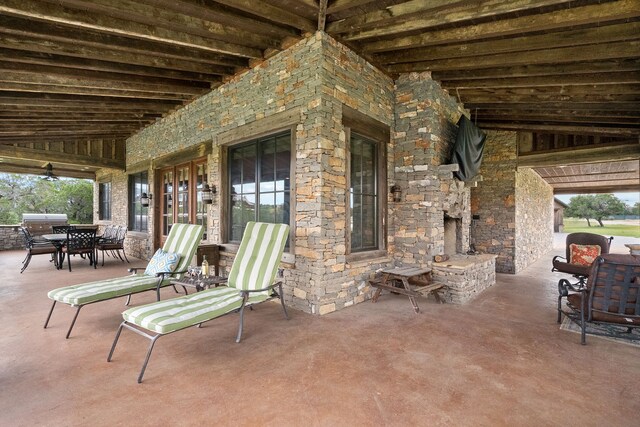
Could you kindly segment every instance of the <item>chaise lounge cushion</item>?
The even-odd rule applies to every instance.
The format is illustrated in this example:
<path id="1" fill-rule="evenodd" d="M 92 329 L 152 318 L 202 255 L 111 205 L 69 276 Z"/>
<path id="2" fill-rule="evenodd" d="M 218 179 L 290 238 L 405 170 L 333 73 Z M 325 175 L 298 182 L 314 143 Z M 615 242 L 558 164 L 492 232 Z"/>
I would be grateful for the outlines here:
<path id="1" fill-rule="evenodd" d="M 128 309 L 123 314 L 124 320 L 156 333 L 165 334 L 191 326 L 216 318 L 240 308 L 242 304 L 242 294 L 236 289 L 222 286 L 193 294 Z M 246 305 L 260 302 L 269 298 L 263 295 L 256 295 L 251 297 Z"/>
<path id="2" fill-rule="evenodd" d="M 56 301 L 62 302 L 73 305 L 81 305 L 127 295 L 138 292 L 153 289 L 157 286 L 158 278 L 146 275 L 130 275 L 122 277 L 81 284 L 73 286 L 69 286 L 52 290 L 48 293 L 48 297 Z M 165 284 L 170 284 L 167 279 Z"/>

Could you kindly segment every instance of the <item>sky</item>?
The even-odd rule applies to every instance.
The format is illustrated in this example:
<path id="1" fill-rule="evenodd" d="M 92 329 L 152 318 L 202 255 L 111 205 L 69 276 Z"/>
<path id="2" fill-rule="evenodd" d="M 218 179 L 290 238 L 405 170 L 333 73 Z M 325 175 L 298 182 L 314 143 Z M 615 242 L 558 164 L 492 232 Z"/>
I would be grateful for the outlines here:
<path id="1" fill-rule="evenodd" d="M 611 193 L 616 197 L 628 205 L 633 206 L 635 203 L 640 201 L 640 192 L 623 192 L 619 193 Z M 568 204 L 571 198 L 578 194 L 564 194 L 562 195 L 555 195 L 554 197 L 562 201 L 563 202 Z"/>

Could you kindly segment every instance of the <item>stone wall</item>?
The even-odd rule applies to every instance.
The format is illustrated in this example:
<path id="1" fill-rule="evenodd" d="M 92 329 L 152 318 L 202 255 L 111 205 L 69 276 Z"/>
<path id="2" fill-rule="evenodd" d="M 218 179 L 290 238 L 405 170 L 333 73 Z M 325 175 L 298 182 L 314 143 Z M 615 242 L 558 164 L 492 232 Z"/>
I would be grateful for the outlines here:
<path id="1" fill-rule="evenodd" d="M 25 240 L 22 234 L 19 230 L 20 225 L 0 225 L 0 251 L 5 250 L 25 249 Z"/>
<path id="2" fill-rule="evenodd" d="M 473 214 L 476 218 L 472 226 L 472 242 L 479 252 L 497 255 L 496 268 L 499 273 L 516 273 L 521 271 L 549 250 L 552 244 L 553 210 L 553 196 L 551 187 L 531 169 L 517 169 L 517 134 L 513 132 L 488 131 L 480 173 L 484 179 L 472 191 L 471 205 Z"/>
<path id="3" fill-rule="evenodd" d="M 529 168 L 519 168 L 516 174 L 516 213 L 515 272 L 518 273 L 547 253 L 553 244 L 553 189 L 536 172 Z"/>
<path id="4" fill-rule="evenodd" d="M 472 213 L 476 218 L 472 227 L 472 242 L 478 252 L 497 255 L 496 262 L 496 271 L 504 273 L 515 273 L 515 260 L 515 178 L 517 162 L 516 139 L 516 132 L 494 131 L 488 131 L 480 170 L 483 180 L 471 193 L 471 201 Z"/>
<path id="5" fill-rule="evenodd" d="M 494 284 L 496 280 L 495 255 L 484 254 L 471 256 L 465 255 L 455 255 L 445 262 L 433 263 L 432 270 L 432 279 L 434 283 L 441 283 L 445 285 L 439 292 L 445 302 L 456 304 L 464 304 L 474 299 L 483 291 Z"/>
<path id="6" fill-rule="evenodd" d="M 403 191 L 402 202 L 392 202 L 389 209 L 390 250 L 397 265 L 408 264 L 426 266 L 431 263 L 433 255 L 444 253 L 444 205 L 447 198 L 449 187 L 455 183 L 449 170 L 441 174 L 439 166 L 448 161 L 457 130 L 455 124 L 463 111 L 460 105 L 431 78 L 429 73 L 413 73 L 401 76 L 396 82 L 395 102 L 395 127 L 393 135 L 393 172 L 390 177 L 390 182 L 400 186 Z M 464 222 L 468 225 L 470 221 L 468 212 L 464 217 Z"/>

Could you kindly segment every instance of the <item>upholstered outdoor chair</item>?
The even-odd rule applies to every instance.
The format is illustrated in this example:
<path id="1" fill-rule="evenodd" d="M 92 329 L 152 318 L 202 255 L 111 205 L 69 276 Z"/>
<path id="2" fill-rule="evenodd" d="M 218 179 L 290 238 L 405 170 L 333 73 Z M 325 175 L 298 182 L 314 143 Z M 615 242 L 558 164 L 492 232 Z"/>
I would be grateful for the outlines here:
<path id="1" fill-rule="evenodd" d="M 202 291 L 191 295 L 165 300 L 129 309 L 123 313 L 124 320 L 119 327 L 107 360 L 111 360 L 121 332 L 125 328 L 151 340 L 141 371 L 138 377 L 138 384 L 142 381 L 143 376 L 156 340 L 162 336 L 215 319 L 227 314 L 239 311 L 240 316 L 236 342 L 240 342 L 242 332 L 245 307 L 279 297 L 285 318 L 289 319 L 282 295 L 282 281 L 274 281 L 288 235 L 289 225 L 248 222 L 228 278 L 227 285 Z"/>
<path id="2" fill-rule="evenodd" d="M 156 291 L 157 300 L 160 300 L 160 288 L 170 285 L 171 279 L 180 277 L 186 272 L 200 242 L 203 234 L 203 227 L 200 225 L 174 224 L 162 249 L 166 253 L 180 255 L 175 270 L 158 271 L 152 274 L 138 274 L 138 268 L 129 269 L 132 275 L 76 285 L 55 289 L 48 293 L 48 297 L 54 301 L 44 326 L 47 327 L 57 302 L 63 303 L 77 308 L 76 312 L 65 338 L 69 337 L 79 313 L 80 309 L 86 305 L 121 297 L 152 290 Z"/>
<path id="3" fill-rule="evenodd" d="M 581 343 L 586 344 L 586 328 L 589 323 L 599 324 L 600 328 L 594 330 L 593 334 L 636 340 L 640 341 L 640 334 L 633 334 L 633 329 L 640 328 L 640 256 L 624 254 L 606 254 L 597 258 L 593 263 L 586 286 L 577 286 L 562 278 L 558 284 L 559 291 L 558 306 L 558 324 L 563 314 L 581 327 Z M 562 298 L 566 298 L 566 310 L 562 306 Z"/>
<path id="4" fill-rule="evenodd" d="M 566 257 L 555 256 L 552 261 L 552 271 L 556 271 L 566 273 L 572 275 L 578 279 L 578 284 L 583 285 L 589 274 L 591 268 L 591 264 L 581 263 L 572 260 L 572 256 L 571 249 L 572 245 L 580 245 L 577 247 L 594 246 L 599 246 L 601 251 L 596 255 L 601 255 L 608 254 L 613 237 L 608 237 L 592 233 L 569 233 L 566 238 Z"/>
<path id="5" fill-rule="evenodd" d="M 30 262 L 33 255 L 51 255 L 51 261 L 57 264 L 57 248 L 49 242 L 44 242 L 36 241 L 29 231 L 26 227 L 21 227 L 20 229 L 25 239 L 25 248 L 27 252 L 25 259 L 22 262 L 22 267 L 20 273 L 24 273 Z"/>

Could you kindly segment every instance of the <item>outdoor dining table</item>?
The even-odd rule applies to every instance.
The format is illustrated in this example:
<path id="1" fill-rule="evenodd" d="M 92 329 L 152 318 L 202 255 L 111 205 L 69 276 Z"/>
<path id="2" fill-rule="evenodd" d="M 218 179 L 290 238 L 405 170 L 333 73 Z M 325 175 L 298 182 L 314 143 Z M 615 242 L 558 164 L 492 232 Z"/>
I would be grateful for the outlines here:
<path id="1" fill-rule="evenodd" d="M 63 247 L 67 240 L 67 233 L 58 233 L 56 234 L 45 234 L 41 236 L 44 240 L 51 242 L 56 248 L 57 269 L 62 269 L 63 263 L 62 247 Z M 96 240 L 102 236 L 96 236 Z"/>

